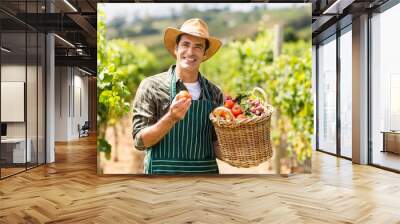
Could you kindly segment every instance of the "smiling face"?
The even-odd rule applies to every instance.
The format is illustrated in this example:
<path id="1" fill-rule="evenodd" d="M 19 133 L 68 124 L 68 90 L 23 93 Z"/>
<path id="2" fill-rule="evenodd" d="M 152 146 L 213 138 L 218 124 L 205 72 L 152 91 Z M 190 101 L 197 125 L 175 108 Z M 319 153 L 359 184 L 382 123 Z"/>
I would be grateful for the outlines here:
<path id="1" fill-rule="evenodd" d="M 175 53 L 177 61 L 177 66 L 184 70 L 197 73 L 200 65 L 205 55 L 206 40 L 202 38 L 184 34 L 181 38 L 176 48 L 175 49 Z"/>

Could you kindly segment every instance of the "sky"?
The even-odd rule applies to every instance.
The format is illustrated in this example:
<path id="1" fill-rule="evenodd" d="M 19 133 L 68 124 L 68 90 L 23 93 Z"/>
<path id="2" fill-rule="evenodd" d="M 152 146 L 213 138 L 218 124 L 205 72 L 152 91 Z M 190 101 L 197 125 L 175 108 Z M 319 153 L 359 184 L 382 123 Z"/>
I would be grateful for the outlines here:
<path id="1" fill-rule="evenodd" d="M 141 17 L 148 15 L 152 17 L 158 15 L 163 16 L 170 15 L 172 9 L 179 13 L 184 4 L 188 5 L 193 8 L 196 7 L 201 10 L 206 10 L 212 8 L 222 8 L 228 5 L 232 11 L 248 11 L 257 6 L 261 6 L 266 5 L 270 9 L 278 8 L 293 7 L 296 3 L 212 3 L 171 3 L 99 3 L 100 7 L 103 7 L 105 11 L 107 16 L 107 20 L 110 20 L 116 17 L 126 17 L 127 21 L 132 21 L 135 15 Z M 301 2 L 296 4 L 302 4 Z"/>

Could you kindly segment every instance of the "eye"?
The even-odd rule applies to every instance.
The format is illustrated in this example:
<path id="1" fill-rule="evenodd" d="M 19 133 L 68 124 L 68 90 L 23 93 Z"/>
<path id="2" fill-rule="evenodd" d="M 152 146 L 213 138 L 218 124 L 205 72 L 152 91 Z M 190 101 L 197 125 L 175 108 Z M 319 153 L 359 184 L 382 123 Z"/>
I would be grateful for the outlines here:
<path id="1" fill-rule="evenodd" d="M 195 49 L 200 50 L 202 50 L 204 48 L 203 45 L 195 45 Z"/>
<path id="2" fill-rule="evenodd" d="M 182 45 L 180 46 L 187 47 L 190 45 L 186 42 L 185 42 L 181 44 Z"/>

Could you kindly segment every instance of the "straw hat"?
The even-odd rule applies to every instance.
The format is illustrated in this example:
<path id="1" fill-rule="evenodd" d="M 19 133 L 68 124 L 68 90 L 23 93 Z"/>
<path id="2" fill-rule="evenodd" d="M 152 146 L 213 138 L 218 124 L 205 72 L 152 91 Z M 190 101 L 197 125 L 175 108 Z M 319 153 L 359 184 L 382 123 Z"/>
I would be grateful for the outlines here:
<path id="1" fill-rule="evenodd" d="M 167 49 L 172 56 L 176 58 L 175 52 L 176 40 L 177 36 L 181 34 L 187 34 L 198 37 L 206 39 L 209 41 L 209 48 L 206 50 L 204 59 L 202 60 L 204 61 L 208 59 L 217 52 L 222 44 L 222 42 L 218 39 L 209 35 L 208 28 L 207 24 L 203 20 L 196 18 L 188 20 L 182 25 L 180 29 L 169 27 L 165 30 L 164 35 L 164 44 Z"/>

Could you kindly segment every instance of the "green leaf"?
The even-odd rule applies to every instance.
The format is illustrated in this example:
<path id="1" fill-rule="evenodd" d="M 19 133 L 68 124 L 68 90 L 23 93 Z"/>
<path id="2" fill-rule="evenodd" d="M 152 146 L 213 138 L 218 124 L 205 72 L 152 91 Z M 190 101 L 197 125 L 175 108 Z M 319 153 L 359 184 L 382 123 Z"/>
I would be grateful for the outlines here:
<path id="1" fill-rule="evenodd" d="M 111 145 L 103 138 L 98 138 L 97 141 L 97 148 L 99 152 L 101 152 L 105 153 L 106 159 L 110 159 L 111 157 Z"/>

